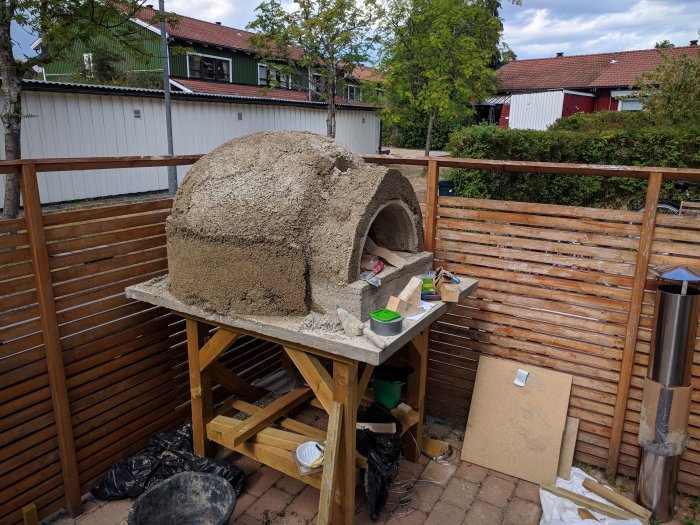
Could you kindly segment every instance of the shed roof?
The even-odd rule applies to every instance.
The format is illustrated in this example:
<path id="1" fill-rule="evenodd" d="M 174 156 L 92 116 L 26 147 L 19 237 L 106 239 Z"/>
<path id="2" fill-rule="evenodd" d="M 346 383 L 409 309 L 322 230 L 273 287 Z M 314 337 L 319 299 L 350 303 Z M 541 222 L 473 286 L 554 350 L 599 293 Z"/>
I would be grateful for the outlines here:
<path id="1" fill-rule="evenodd" d="M 556 89 L 593 88 L 627 88 L 634 85 L 637 77 L 640 73 L 655 70 L 663 61 L 662 53 L 666 53 L 673 58 L 686 54 L 690 55 L 698 53 L 698 45 L 672 48 L 614 52 L 610 53 L 565 56 L 561 57 L 523 60 L 516 60 L 502 66 L 498 71 L 499 91 L 505 92 Z"/>

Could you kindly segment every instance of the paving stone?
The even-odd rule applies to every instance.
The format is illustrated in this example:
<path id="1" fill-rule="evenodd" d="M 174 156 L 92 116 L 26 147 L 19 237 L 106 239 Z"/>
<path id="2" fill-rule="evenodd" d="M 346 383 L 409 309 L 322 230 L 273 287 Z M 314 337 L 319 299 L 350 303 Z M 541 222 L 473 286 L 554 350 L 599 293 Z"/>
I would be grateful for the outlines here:
<path id="1" fill-rule="evenodd" d="M 472 504 L 479 490 L 479 485 L 459 478 L 453 477 L 449 482 L 440 499 L 465 510 Z"/>
<path id="2" fill-rule="evenodd" d="M 457 464 L 442 464 L 432 461 L 431 461 L 421 474 L 420 479 L 435 482 L 445 487 L 457 469 Z"/>
<path id="3" fill-rule="evenodd" d="M 133 502 L 128 499 L 123 500 L 115 500 L 101 506 L 88 514 L 83 514 L 75 519 L 75 525 L 114 525 L 126 519 Z"/>
<path id="4" fill-rule="evenodd" d="M 518 498 L 513 498 L 509 503 L 506 509 L 504 518 L 503 525 L 537 525 L 540 523 L 541 513 L 541 506 L 530 501 L 526 501 Z"/>
<path id="5" fill-rule="evenodd" d="M 232 463 L 243 471 L 246 477 L 250 476 L 254 473 L 262 468 L 262 464 L 246 456 L 240 455 L 239 457 L 232 461 Z"/>
<path id="6" fill-rule="evenodd" d="M 248 509 L 257 499 L 256 497 L 250 494 L 243 492 L 237 499 L 233 514 L 233 518 L 238 517 L 245 513 Z"/>
<path id="7" fill-rule="evenodd" d="M 418 483 L 411 499 L 408 504 L 411 507 L 424 513 L 429 514 L 432 509 L 435 505 L 444 490 L 442 486 L 432 483 Z"/>
<path id="8" fill-rule="evenodd" d="M 295 495 L 299 493 L 306 487 L 306 483 L 291 477 L 284 475 L 275 485 L 276 487 L 288 493 L 288 494 Z"/>
<path id="9" fill-rule="evenodd" d="M 297 495 L 287 509 L 287 512 L 293 512 L 307 519 L 311 519 L 317 514 L 320 494 L 319 490 L 308 485 L 299 495 Z"/>
<path id="10" fill-rule="evenodd" d="M 405 507 L 401 507 L 393 512 L 389 520 L 391 525 L 421 525 L 425 523 L 428 516 L 422 512 L 417 510 Z"/>
<path id="11" fill-rule="evenodd" d="M 536 503 L 540 503 L 539 490 L 539 485 L 523 480 L 519 480 L 517 484 L 515 492 L 515 496 L 519 498 L 524 500 L 529 501 Z"/>
<path id="12" fill-rule="evenodd" d="M 355 515 L 354 525 L 383 525 L 386 521 L 384 513 L 380 514 L 377 520 L 372 520 L 369 514 L 369 511 L 365 508 Z"/>
<path id="13" fill-rule="evenodd" d="M 230 525 L 262 525 L 263 522 L 247 514 L 243 514 L 243 515 L 236 519 L 235 521 L 231 520 L 229 522 Z"/>
<path id="14" fill-rule="evenodd" d="M 417 478 L 424 469 L 424 465 L 420 462 L 413 462 L 403 459 L 400 461 L 399 472 L 397 478 L 403 480 L 413 479 Z"/>
<path id="15" fill-rule="evenodd" d="M 445 501 L 439 501 L 435 506 L 425 521 L 426 525 L 457 525 L 461 524 L 465 516 L 465 510 Z"/>
<path id="16" fill-rule="evenodd" d="M 467 513 L 462 525 L 498 525 L 501 523 L 502 509 L 499 508 L 486 502 L 477 500 L 471 507 Z"/>
<path id="17" fill-rule="evenodd" d="M 246 514 L 265 522 L 269 521 L 276 515 L 282 513 L 292 500 L 292 496 L 283 491 L 276 488 L 270 488 L 263 496 L 259 498 L 247 509 Z"/>
<path id="18" fill-rule="evenodd" d="M 484 467 L 466 462 L 463 461 L 453 476 L 476 483 L 484 481 L 488 474 L 488 470 Z"/>
<path id="19" fill-rule="evenodd" d="M 478 499 L 499 507 L 504 507 L 514 491 L 515 485 L 512 481 L 508 481 L 498 477 L 489 475 L 484 482 L 478 494 Z"/>
<path id="20" fill-rule="evenodd" d="M 308 522 L 307 519 L 295 513 L 285 512 L 281 515 L 276 515 L 269 520 L 270 525 L 307 525 Z"/>
<path id="21" fill-rule="evenodd" d="M 492 475 L 508 481 L 515 482 L 519 479 L 515 477 L 504 473 L 493 470 L 489 470 L 489 475 Z"/>
<path id="22" fill-rule="evenodd" d="M 261 496 L 277 482 L 283 475 L 282 473 L 267 466 L 264 466 L 246 478 L 245 489 L 244 487 L 245 492 L 257 497 Z"/>

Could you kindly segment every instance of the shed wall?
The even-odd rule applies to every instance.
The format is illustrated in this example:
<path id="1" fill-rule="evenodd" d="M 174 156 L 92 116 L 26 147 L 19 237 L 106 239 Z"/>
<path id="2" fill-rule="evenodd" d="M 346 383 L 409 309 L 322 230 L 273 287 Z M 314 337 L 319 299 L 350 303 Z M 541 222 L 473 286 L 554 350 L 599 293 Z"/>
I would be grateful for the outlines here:
<path id="1" fill-rule="evenodd" d="M 24 158 L 125 156 L 138 155 L 162 155 L 167 153 L 164 106 L 161 99 L 127 96 L 25 91 L 23 95 L 25 118 L 22 125 L 22 149 Z M 174 100 L 172 113 L 175 154 L 192 154 L 207 153 L 227 140 L 259 131 L 302 130 L 325 134 L 326 107 L 312 108 L 292 106 Z M 39 174 L 39 183 L 42 203 L 49 203 L 167 189 L 167 168 L 141 168 L 128 170 L 105 170 Z M 337 113 L 337 139 L 358 153 L 374 153 L 379 141 L 379 114 L 366 110 L 342 110 Z M 4 158 L 3 137 L 0 133 L 0 158 Z M 182 166 L 178 171 L 181 180 L 188 169 Z M 0 203 L 4 198 L 4 184 L 0 184 Z M 140 119 L 135 117 L 134 110 L 140 110 Z"/>
<path id="2" fill-rule="evenodd" d="M 509 128 L 514 129 L 524 129 L 545 130 L 556 120 L 562 116 L 562 112 L 564 97 L 563 91 L 547 91 L 547 92 L 515 94 L 511 96 L 511 104 L 509 118 Z"/>

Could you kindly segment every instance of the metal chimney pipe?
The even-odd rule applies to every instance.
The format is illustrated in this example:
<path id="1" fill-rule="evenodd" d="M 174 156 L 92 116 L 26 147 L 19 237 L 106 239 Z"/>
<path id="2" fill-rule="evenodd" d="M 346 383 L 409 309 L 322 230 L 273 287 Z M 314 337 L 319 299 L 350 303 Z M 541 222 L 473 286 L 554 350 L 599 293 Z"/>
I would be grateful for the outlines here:
<path id="1" fill-rule="evenodd" d="M 681 285 L 663 285 L 658 288 L 656 296 L 655 319 L 652 333 L 650 358 L 647 377 L 667 387 L 690 385 L 695 338 L 698 324 L 698 315 L 700 304 L 700 291 L 690 288 L 683 295 Z M 681 455 L 670 456 L 658 455 L 642 447 L 640 458 L 636 494 L 638 502 L 651 510 L 663 523 L 673 519 L 676 486 Z"/>

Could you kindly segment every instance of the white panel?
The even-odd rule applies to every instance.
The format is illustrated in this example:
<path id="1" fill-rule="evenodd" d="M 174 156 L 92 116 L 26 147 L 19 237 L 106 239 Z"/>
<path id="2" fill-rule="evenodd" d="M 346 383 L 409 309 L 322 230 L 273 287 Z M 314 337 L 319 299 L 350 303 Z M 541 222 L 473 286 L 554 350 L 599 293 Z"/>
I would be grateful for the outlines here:
<path id="1" fill-rule="evenodd" d="M 509 119 L 509 128 L 516 129 L 524 129 L 545 130 L 556 120 L 561 117 L 563 105 L 564 95 L 563 91 L 549 91 L 545 92 L 517 94 L 511 96 L 511 105 Z"/>
<path id="2" fill-rule="evenodd" d="M 22 132 L 23 158 L 50 158 L 147 155 L 162 155 L 167 153 L 164 106 L 162 100 L 151 98 L 94 95 L 54 92 L 24 91 L 23 96 L 24 112 L 31 116 L 23 119 Z M 279 130 L 302 130 L 326 134 L 326 110 L 323 106 L 314 108 L 273 105 L 256 105 L 201 101 L 174 100 L 172 109 L 174 148 L 175 154 L 193 154 L 206 153 L 233 138 L 260 131 Z M 117 170 L 96 170 L 39 174 L 39 184 L 42 202 L 49 203 L 167 189 L 167 168 L 132 168 Z M 342 110 L 337 112 L 337 139 L 358 153 L 376 153 L 379 138 L 379 112 Z M 178 167 L 178 178 L 181 182 L 189 167 Z M 134 109 L 141 109 L 141 119 L 134 118 Z M 4 184 L 0 188 L 0 207 L 4 194 Z M 4 146 L 0 150 L 0 159 L 4 157 Z M 238 120 L 238 112 L 243 113 L 243 120 Z M 0 147 L 4 140 L 0 132 Z"/>

